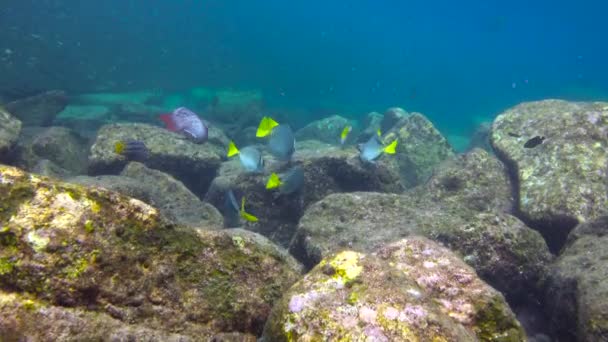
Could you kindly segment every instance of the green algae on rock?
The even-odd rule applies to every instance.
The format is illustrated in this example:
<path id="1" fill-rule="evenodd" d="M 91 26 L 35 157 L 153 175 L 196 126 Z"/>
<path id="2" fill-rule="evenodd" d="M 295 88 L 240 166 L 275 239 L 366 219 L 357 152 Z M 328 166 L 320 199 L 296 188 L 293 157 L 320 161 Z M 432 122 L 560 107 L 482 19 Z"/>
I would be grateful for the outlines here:
<path id="1" fill-rule="evenodd" d="M 139 326 L 169 334 L 180 334 L 203 341 L 219 333 L 237 332 L 258 335 L 273 304 L 283 291 L 299 278 L 300 269 L 285 261 L 287 256 L 260 245 L 257 239 L 243 234 L 238 245 L 234 244 L 235 235 L 220 231 L 208 231 L 176 226 L 164 220 L 157 210 L 142 202 L 110 191 L 58 182 L 10 167 L 0 166 L 0 244 L 0 290 L 20 296 L 30 296 L 33 301 L 56 309 L 60 315 L 64 308 L 70 308 L 91 319 L 90 326 L 104 328 L 95 323 L 96 316 L 105 321 L 110 316 L 126 329 Z M 0 335 L 14 331 L 36 335 L 30 328 L 9 326 L 7 331 L 0 331 Z M 48 310 L 42 309 L 28 318 L 43 317 Z M 7 317 L 8 322 L 18 320 L 19 317 Z M 70 335 L 69 325 L 63 332 Z"/>
<path id="2" fill-rule="evenodd" d="M 526 341 L 525 334 L 501 294 L 480 280 L 473 270 L 447 249 L 424 238 L 411 237 L 386 246 L 376 253 L 368 255 L 346 250 L 329 255 L 301 280 L 291 287 L 275 307 L 267 323 L 263 336 L 269 341 L 331 340 L 340 341 L 491 341 Z"/>
<path id="3" fill-rule="evenodd" d="M 98 132 L 96 140 L 92 146 L 89 158 L 89 173 L 94 175 L 101 174 L 118 174 L 128 162 L 123 156 L 115 153 L 114 146 L 117 141 L 123 141 L 132 139 L 143 141 L 149 150 L 149 155 L 145 163 L 148 167 L 168 173 L 182 182 L 194 193 L 200 197 L 204 195 L 209 185 L 215 176 L 222 160 L 225 156 L 228 140 L 221 131 L 211 126 L 209 132 L 209 141 L 203 144 L 196 144 L 184 138 L 180 135 L 162 128 L 143 124 L 110 124 L 102 127 Z"/>
<path id="4" fill-rule="evenodd" d="M 608 175 L 608 102 L 570 102 L 558 100 L 546 100 L 519 104 L 500 115 L 494 120 L 491 136 L 491 142 L 498 155 L 507 163 L 517 184 L 518 208 L 524 220 L 529 221 L 543 233 L 551 249 L 556 252 L 561 248 L 569 231 L 579 222 L 595 218 L 607 212 L 608 204 L 608 193 L 605 188 Z M 533 148 L 524 148 L 525 142 L 536 136 L 542 136 L 546 138 L 543 143 Z"/>
<path id="5" fill-rule="evenodd" d="M 0 161 L 4 160 L 7 156 L 18 139 L 19 135 L 21 131 L 21 122 L 7 111 L 4 108 L 0 107 Z"/>
<path id="6" fill-rule="evenodd" d="M 551 269 L 545 296 L 545 300 L 553 332 L 566 340 L 587 341 L 605 341 L 608 337 L 608 251 L 608 216 L 603 216 L 579 225 L 570 234 L 566 245 Z"/>
<path id="7" fill-rule="evenodd" d="M 412 113 L 398 121 L 389 131 L 383 133 L 383 142 L 389 143 L 398 138 L 397 152 L 394 157 L 398 162 L 400 170 L 402 184 L 407 188 L 411 188 L 417 185 L 424 183 L 432 174 L 433 170 L 438 164 L 454 154 L 454 151 L 447 141 L 428 119 L 419 113 Z"/>

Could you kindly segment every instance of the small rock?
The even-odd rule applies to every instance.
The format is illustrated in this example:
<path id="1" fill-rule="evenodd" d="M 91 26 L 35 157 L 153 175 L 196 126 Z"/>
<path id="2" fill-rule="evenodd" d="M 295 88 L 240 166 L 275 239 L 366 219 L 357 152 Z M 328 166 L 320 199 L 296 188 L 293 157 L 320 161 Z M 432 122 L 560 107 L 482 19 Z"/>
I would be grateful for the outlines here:
<path id="1" fill-rule="evenodd" d="M 314 121 L 310 123 L 296 132 L 296 138 L 298 141 L 309 140 L 315 140 L 334 145 L 340 145 L 340 135 L 344 128 L 350 124 L 349 120 L 337 115 L 332 116 L 321 120 Z"/>
<path id="2" fill-rule="evenodd" d="M 387 132 L 391 129 L 401 120 L 405 118 L 409 115 L 404 109 L 397 107 L 393 107 L 386 110 L 383 116 L 380 126 L 381 132 Z"/>
<path id="3" fill-rule="evenodd" d="M 14 144 L 17 142 L 19 135 L 21 131 L 21 122 L 0 106 L 0 161 L 5 161 Z"/>
<path id="4" fill-rule="evenodd" d="M 11 102 L 5 105 L 5 109 L 21 120 L 24 126 L 48 126 L 52 124 L 54 119 L 68 104 L 68 98 L 65 92 L 56 90 L 49 91 L 33 96 Z"/>

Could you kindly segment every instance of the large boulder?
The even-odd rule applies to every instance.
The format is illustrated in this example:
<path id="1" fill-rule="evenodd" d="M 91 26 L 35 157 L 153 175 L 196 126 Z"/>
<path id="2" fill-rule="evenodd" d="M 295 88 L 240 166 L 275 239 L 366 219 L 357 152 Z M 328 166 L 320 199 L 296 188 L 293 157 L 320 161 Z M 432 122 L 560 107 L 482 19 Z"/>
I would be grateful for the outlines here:
<path id="1" fill-rule="evenodd" d="M 150 152 L 148 157 L 145 161 L 146 166 L 168 173 L 185 184 L 188 188 L 198 196 L 203 196 L 206 192 L 217 171 L 226 152 L 228 140 L 217 128 L 210 127 L 209 140 L 203 144 L 196 144 L 180 135 L 162 128 L 143 124 L 112 124 L 103 126 L 98 132 L 97 138 L 91 148 L 89 159 L 89 173 L 93 175 L 108 174 L 118 174 L 128 162 L 124 157 L 115 153 L 114 145 L 117 141 L 134 140 L 139 140 L 145 143 Z"/>
<path id="2" fill-rule="evenodd" d="M 551 269 L 545 300 L 553 332 L 565 341 L 608 341 L 608 248 L 608 216 L 602 216 L 595 220 L 581 224 L 574 229 L 570 235 L 566 246 Z"/>
<path id="3" fill-rule="evenodd" d="M 498 155 L 509 165 L 517 186 L 518 207 L 522 218 L 541 231 L 553 251 L 558 251 L 563 244 L 569 231 L 579 222 L 595 218 L 607 212 L 608 204 L 608 193 L 605 188 L 608 175 L 608 102 L 593 102 L 581 103 L 556 100 L 547 100 L 535 102 L 523 103 L 508 110 L 497 117 L 492 127 L 491 142 Z M 535 137 L 546 138 L 543 142 L 533 147 L 526 148 L 526 143 Z"/>
<path id="4" fill-rule="evenodd" d="M 139 162 L 130 162 L 118 176 L 109 175 L 92 177 L 82 176 L 68 179 L 67 181 L 86 185 L 99 186 L 122 193 L 128 196 L 139 199 L 157 208 L 162 214 L 173 222 L 194 227 L 201 226 L 222 227 L 223 223 L 222 216 L 215 207 L 207 203 L 203 202 L 180 182 L 169 175 L 160 171 L 148 168 Z"/>
<path id="5" fill-rule="evenodd" d="M 246 224 L 247 228 L 265 235 L 281 245 L 288 246 L 298 222 L 306 207 L 332 193 L 358 191 L 372 191 L 397 193 L 402 191 L 396 165 L 389 157 L 380 159 L 374 166 L 362 163 L 355 148 L 342 148 L 313 141 L 298 142 L 292 162 L 288 165 L 277 162 L 271 157 L 265 154 L 266 166 L 266 174 L 244 172 L 237 157 L 233 160 L 223 163 L 206 196 L 205 200 L 219 208 L 223 207 L 227 190 L 233 190 L 237 199 L 245 195 L 247 203 L 247 210 L 259 218 L 259 222 Z M 291 194 L 278 196 L 277 191 L 267 191 L 265 187 L 270 172 L 282 173 L 295 166 L 300 166 L 304 172 L 304 184 L 301 191 Z"/>
<path id="6" fill-rule="evenodd" d="M 342 248 L 348 248 L 365 253 L 409 235 L 422 235 L 445 244 L 461 255 L 467 263 L 474 267 L 483 279 L 513 298 L 519 298 L 527 293 L 540 291 L 551 256 L 541 235 L 504 210 L 510 207 L 510 188 L 503 168 L 497 160 L 483 150 L 475 150 L 470 153 L 444 162 L 427 184 L 402 195 L 395 194 L 365 193 L 333 194 L 310 206 L 300 220 L 296 234 L 289 249 L 309 267 L 317 263 L 325 256 Z"/>
<path id="7" fill-rule="evenodd" d="M 405 110 L 399 107 L 392 107 L 387 109 L 382 117 L 382 120 L 379 128 L 382 132 L 386 132 L 393 128 L 398 122 L 405 118 L 409 115 Z"/>
<path id="8" fill-rule="evenodd" d="M 93 339 L 107 339 L 120 330 L 134 330 L 145 329 L 168 338 L 177 333 L 193 340 L 210 340 L 215 334 L 236 332 L 259 335 L 273 303 L 300 276 L 300 269 L 287 255 L 259 242 L 263 238 L 248 232 L 229 232 L 181 227 L 164 220 L 154 208 L 142 202 L 111 191 L 58 182 L 28 174 L 16 168 L 0 166 L 0 289 L 2 293 L 0 336 L 18 336 L 26 339 L 64 337 L 75 340 L 82 329 L 73 330 L 80 319 L 84 323 L 78 327 L 91 327 L 94 331 L 85 331 Z M 42 318 L 54 316 L 58 324 L 47 332 L 33 328 L 34 321 L 22 321 L 21 318 Z M 20 302 L 29 312 L 13 309 L 20 297 L 26 300 Z M 18 296 L 4 301 L 6 291 Z"/>
<path id="9" fill-rule="evenodd" d="M 339 145 L 340 143 L 340 137 L 341 133 L 346 126 L 352 125 L 349 120 L 338 115 L 333 115 L 333 116 L 312 122 L 297 131 L 295 135 L 297 140 L 317 140 L 328 144 Z"/>
<path id="10" fill-rule="evenodd" d="M 18 139 L 21 129 L 21 122 L 16 118 L 0 106 L 0 160 L 5 159 Z"/>
<path id="11" fill-rule="evenodd" d="M 35 168 L 42 159 L 46 159 L 68 173 L 74 175 L 82 174 L 86 173 L 87 165 L 87 153 L 88 148 L 86 140 L 68 128 L 55 126 L 53 127 L 24 127 L 17 143 L 14 155 L 14 164 L 19 167 L 33 172 Z"/>
<path id="12" fill-rule="evenodd" d="M 110 109 L 104 105 L 87 105 L 69 104 L 66 108 L 55 117 L 53 125 L 57 125 L 67 127 L 75 131 L 91 140 L 94 140 L 98 129 L 106 124 L 112 123 L 112 119 L 110 115 Z"/>
<path id="13" fill-rule="evenodd" d="M 381 124 L 383 120 L 383 115 L 377 112 L 371 112 L 366 114 L 365 118 L 363 122 L 363 129 L 357 137 L 356 141 L 359 143 L 364 143 L 368 141 L 370 137 L 377 133 L 380 128 L 381 130 Z"/>
<path id="14" fill-rule="evenodd" d="M 54 119 L 68 104 L 68 98 L 65 92 L 56 90 L 52 90 L 33 96 L 11 102 L 5 105 L 5 108 L 11 113 L 21 120 L 24 126 L 48 126 L 52 124 Z"/>
<path id="15" fill-rule="evenodd" d="M 311 341 L 315 340 L 372 341 L 526 341 L 525 333 L 501 294 L 479 279 L 474 271 L 451 252 L 435 243 L 422 238 L 412 237 L 386 246 L 373 255 L 367 255 L 348 250 L 328 255 L 311 272 L 289 289 L 274 309 L 264 331 L 264 338 L 268 341 Z"/>
<path id="16" fill-rule="evenodd" d="M 434 169 L 441 162 L 454 155 L 454 151 L 448 142 L 426 117 L 418 113 L 413 113 L 403 118 L 394 125 L 392 129 L 387 132 L 383 132 L 383 142 L 389 143 L 398 138 L 396 158 L 399 164 L 402 182 L 407 189 L 423 183 L 431 176 Z"/>

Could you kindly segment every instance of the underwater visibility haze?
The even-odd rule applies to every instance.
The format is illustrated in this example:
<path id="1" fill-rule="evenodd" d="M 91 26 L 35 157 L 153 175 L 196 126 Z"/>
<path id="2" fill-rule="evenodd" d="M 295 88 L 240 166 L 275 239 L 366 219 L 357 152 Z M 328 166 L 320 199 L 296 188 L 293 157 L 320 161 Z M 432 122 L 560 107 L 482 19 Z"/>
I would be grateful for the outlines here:
<path id="1" fill-rule="evenodd" d="M 557 341 L 608 341 L 608 34 L 606 1 L 450 1 L 106 0 L 4 0 L 0 6 L 0 341 Z"/>

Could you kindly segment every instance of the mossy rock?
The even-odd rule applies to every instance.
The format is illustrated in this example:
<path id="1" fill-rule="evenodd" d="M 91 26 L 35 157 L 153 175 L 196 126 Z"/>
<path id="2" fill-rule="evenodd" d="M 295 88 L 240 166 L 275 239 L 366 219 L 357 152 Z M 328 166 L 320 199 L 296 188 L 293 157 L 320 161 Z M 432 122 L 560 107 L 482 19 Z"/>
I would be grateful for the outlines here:
<path id="1" fill-rule="evenodd" d="M 525 333 L 501 294 L 479 279 L 474 271 L 451 252 L 435 243 L 424 238 L 412 237 L 386 246 L 375 253 L 367 255 L 347 250 L 328 255 L 309 273 L 289 290 L 275 307 L 264 331 L 264 337 L 269 341 L 331 340 L 344 341 L 526 341 Z"/>
<path id="2" fill-rule="evenodd" d="M 90 149 L 88 170 L 91 175 L 108 174 L 118 174 L 129 161 L 115 152 L 115 145 L 117 141 L 136 140 L 143 141 L 149 151 L 149 155 L 145 162 L 146 166 L 168 173 L 183 183 L 194 193 L 200 197 L 204 196 L 219 167 L 221 162 L 225 155 L 228 141 L 224 134 L 216 128 L 210 127 L 209 140 L 202 144 L 196 144 L 177 133 L 169 131 L 163 128 L 144 124 L 111 124 L 100 127 L 95 142 Z"/>
<path id="3" fill-rule="evenodd" d="M 491 142 L 498 155 L 508 166 L 515 180 L 517 199 L 517 207 L 523 219 L 529 222 L 545 236 L 552 251 L 557 252 L 563 245 L 569 232 L 580 222 L 596 218 L 607 213 L 608 203 L 608 193 L 606 189 L 606 181 L 608 174 L 608 102 L 570 102 L 558 100 L 545 100 L 541 101 L 523 103 L 507 110 L 496 118 L 492 127 Z M 536 137 L 545 137 L 542 143 L 532 147 L 526 147 L 526 142 Z"/>
<path id="4" fill-rule="evenodd" d="M 16 142 L 18 138 L 21 131 L 21 122 L 7 111 L 4 108 L 0 107 L 0 161 L 4 160 L 7 156 Z"/>
<path id="5" fill-rule="evenodd" d="M 287 261 L 286 256 L 261 245 L 256 238 L 231 234 L 223 231 L 198 230 L 177 226 L 163 219 L 156 209 L 142 202 L 111 191 L 58 182 L 10 167 L 0 166 L 0 290 L 25 296 L 54 307 L 77 309 L 93 315 L 109 315 L 123 324 L 139 326 L 169 334 L 181 334 L 203 340 L 219 333 L 239 332 L 256 335 L 260 333 L 265 320 L 274 302 L 282 292 L 299 278 L 300 270 Z"/>
<path id="6" fill-rule="evenodd" d="M 397 152 L 395 156 L 391 156 L 396 159 L 399 165 L 402 183 L 407 189 L 424 183 L 432 174 L 435 167 L 448 158 L 454 155 L 454 151 L 446 139 L 425 116 L 419 113 L 412 113 L 400 119 L 389 132 L 383 132 L 383 141 L 387 144 L 398 138 Z"/>

